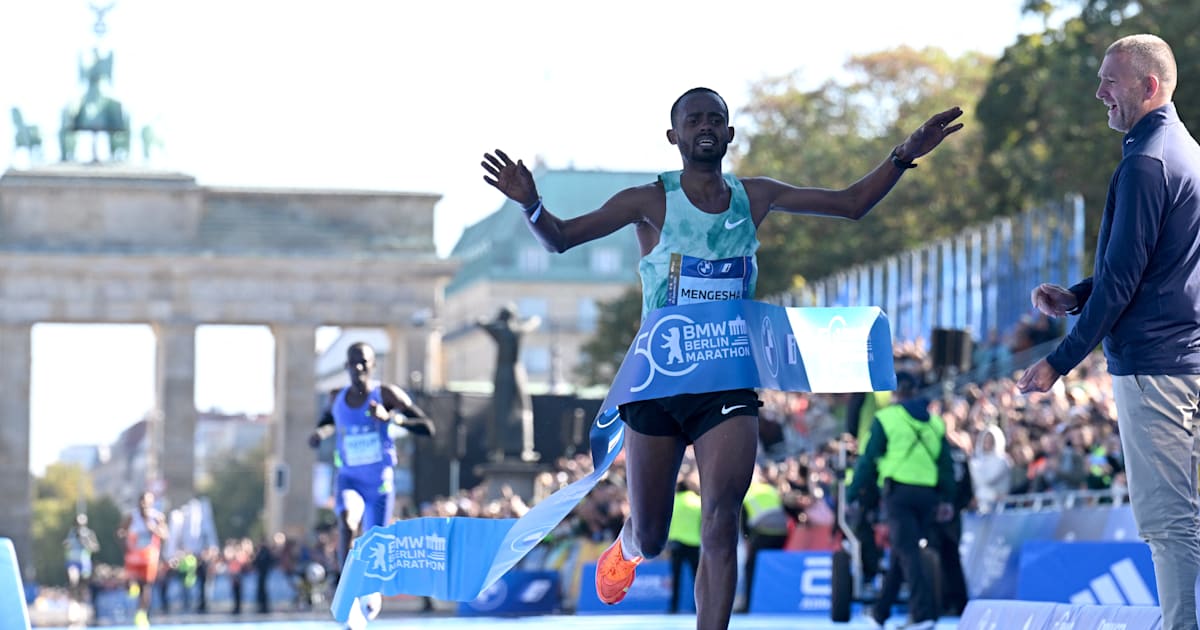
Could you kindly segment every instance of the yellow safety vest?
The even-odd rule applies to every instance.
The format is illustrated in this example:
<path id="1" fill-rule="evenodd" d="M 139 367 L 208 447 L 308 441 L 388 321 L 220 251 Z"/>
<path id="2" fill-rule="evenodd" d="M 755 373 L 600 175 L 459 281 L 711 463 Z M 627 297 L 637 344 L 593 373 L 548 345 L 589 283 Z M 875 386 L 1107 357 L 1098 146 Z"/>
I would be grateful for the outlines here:
<path id="1" fill-rule="evenodd" d="M 701 543 L 701 524 L 702 520 L 701 499 L 700 495 L 689 490 L 675 494 L 672 516 L 668 533 L 668 540 L 695 547 L 699 547 Z"/>
<path id="2" fill-rule="evenodd" d="M 890 406 L 892 391 L 880 391 L 878 392 L 867 392 L 863 404 L 860 409 L 858 425 L 858 453 L 862 454 L 865 450 L 868 441 L 873 420 L 879 410 Z"/>
<path id="3" fill-rule="evenodd" d="M 873 421 L 879 409 L 885 408 L 890 405 L 892 391 L 880 391 L 878 392 L 866 392 L 859 414 L 857 440 L 857 452 L 859 456 L 865 452 L 868 442 Z M 845 486 L 849 486 L 853 483 L 854 466 L 848 466 L 845 472 Z"/>
<path id="4" fill-rule="evenodd" d="M 887 479 L 910 485 L 933 487 L 938 486 L 938 462 L 945 433 L 945 424 L 939 416 L 934 415 L 926 422 L 912 417 L 902 405 L 893 405 L 877 412 L 876 417 L 880 422 L 887 438 L 887 450 L 877 463 L 879 486 Z"/>
<path id="5" fill-rule="evenodd" d="M 761 482 L 751 484 L 744 499 L 743 504 L 747 514 L 747 522 L 752 528 L 764 515 L 782 510 L 782 499 L 777 488 L 769 484 Z"/>

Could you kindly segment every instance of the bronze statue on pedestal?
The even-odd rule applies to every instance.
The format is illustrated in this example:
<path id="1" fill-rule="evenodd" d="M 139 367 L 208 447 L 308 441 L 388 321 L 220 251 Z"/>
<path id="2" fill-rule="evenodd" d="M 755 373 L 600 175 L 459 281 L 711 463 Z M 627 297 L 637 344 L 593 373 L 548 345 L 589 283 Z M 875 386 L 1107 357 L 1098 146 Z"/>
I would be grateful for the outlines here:
<path id="1" fill-rule="evenodd" d="M 526 385 L 526 374 L 523 366 L 519 361 L 520 340 L 523 335 L 536 329 L 540 324 L 540 318 L 534 317 L 522 320 L 517 315 L 515 305 L 509 304 L 501 307 L 493 320 L 479 319 L 476 324 L 485 330 L 496 342 L 497 352 L 495 368 L 493 401 L 494 417 L 487 429 L 487 458 L 496 463 L 513 457 L 526 462 L 538 461 L 539 455 L 534 451 L 532 403 Z M 510 436 L 520 433 L 519 448 Z"/>

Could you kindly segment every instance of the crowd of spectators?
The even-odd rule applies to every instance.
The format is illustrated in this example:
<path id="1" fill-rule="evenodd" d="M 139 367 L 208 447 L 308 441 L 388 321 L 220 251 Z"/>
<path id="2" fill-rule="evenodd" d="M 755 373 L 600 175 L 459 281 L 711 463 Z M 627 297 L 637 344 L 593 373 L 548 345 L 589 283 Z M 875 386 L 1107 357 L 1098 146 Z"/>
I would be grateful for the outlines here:
<path id="1" fill-rule="evenodd" d="M 974 499 L 968 510 L 989 511 L 1019 495 L 1089 490 L 1110 492 L 1110 500 L 1120 501 L 1125 482 L 1110 381 L 1101 352 L 1094 353 L 1047 394 L 1024 396 L 1016 391 L 1015 378 L 1021 353 L 1055 338 L 1057 332 L 1045 318 L 1029 318 L 1004 346 L 988 342 L 976 347 L 975 363 L 991 365 L 994 376 L 943 386 L 931 368 L 929 387 L 934 411 L 945 419 L 949 439 L 969 454 Z M 816 394 L 763 390 L 761 395 L 759 475 L 778 488 L 791 523 L 787 549 L 830 549 L 836 544 L 835 519 L 837 483 L 843 467 L 857 450 L 855 421 L 846 415 L 851 394 Z M 241 612 L 243 584 L 250 577 L 276 571 L 286 576 L 295 595 L 291 601 L 277 603 L 291 609 L 310 607 L 336 580 L 334 533 L 319 530 L 308 540 L 298 541 L 279 536 L 256 543 L 248 539 L 228 541 L 223 549 L 204 552 L 197 564 L 203 575 L 230 580 L 232 612 Z M 581 565 L 596 558 L 617 534 L 629 511 L 622 454 L 595 487 L 524 561 L 524 567 L 564 570 L 568 602 L 577 595 Z M 538 475 L 533 496 L 524 499 L 505 486 L 492 493 L 484 484 L 410 508 L 406 505 L 399 516 L 519 518 L 541 499 L 587 476 L 593 468 L 589 454 L 581 453 L 557 459 L 552 471 Z M 930 364 L 923 341 L 894 347 L 895 354 Z M 273 603 L 257 594 L 269 592 L 256 576 L 255 600 L 257 612 L 269 612 Z M 119 570 L 100 566 L 95 577 L 102 585 L 119 583 Z M 696 470 L 691 448 L 687 449 L 680 473 L 681 480 Z M 188 592 L 195 590 L 194 581 L 172 565 L 168 580 L 185 580 Z M 206 599 L 190 596 L 181 602 L 185 609 L 202 610 Z"/>
<path id="2" fill-rule="evenodd" d="M 217 612 L 238 615 L 266 614 L 276 611 L 298 611 L 313 610 L 330 600 L 339 568 L 336 561 L 336 537 L 332 527 L 318 527 L 307 539 L 299 540 L 280 533 L 256 541 L 250 538 L 229 539 L 220 546 L 197 551 L 179 551 L 163 559 L 152 600 L 151 612 L 158 616 L 177 614 L 190 615 Z M 91 605 L 97 620 L 118 621 L 129 615 L 128 581 L 123 568 L 101 563 L 96 566 L 91 577 Z"/>

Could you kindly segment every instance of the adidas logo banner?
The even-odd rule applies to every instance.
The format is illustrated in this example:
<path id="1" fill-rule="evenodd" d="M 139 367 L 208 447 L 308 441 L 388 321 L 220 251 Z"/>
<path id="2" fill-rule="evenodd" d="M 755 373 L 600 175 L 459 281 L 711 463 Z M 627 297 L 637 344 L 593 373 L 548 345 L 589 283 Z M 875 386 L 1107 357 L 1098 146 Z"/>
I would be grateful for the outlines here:
<path id="1" fill-rule="evenodd" d="M 1082 542 L 1030 541 L 1023 544 L 1020 551 L 1017 598 L 1023 600 L 1056 602 L 1087 605 L 1154 606 L 1158 605 L 1155 579 L 1149 546 L 1141 542 Z"/>

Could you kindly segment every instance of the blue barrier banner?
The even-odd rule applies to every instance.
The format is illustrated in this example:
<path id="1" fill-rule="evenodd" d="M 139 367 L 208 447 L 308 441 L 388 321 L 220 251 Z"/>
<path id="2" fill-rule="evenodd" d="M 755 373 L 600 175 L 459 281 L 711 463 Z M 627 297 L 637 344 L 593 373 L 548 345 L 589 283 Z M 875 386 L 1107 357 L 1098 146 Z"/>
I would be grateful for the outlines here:
<path id="1" fill-rule="evenodd" d="M 970 600 L 956 627 L 960 630 L 989 630 L 1006 629 L 1039 630 L 1084 629 L 1159 630 L 1161 626 L 1161 615 L 1158 607 L 1138 606 L 1107 606 L 1082 604 L 1078 605 L 1009 600 Z"/>
<path id="2" fill-rule="evenodd" d="M 548 614 L 558 612 L 561 607 L 560 577 L 556 571 L 536 571 L 514 570 L 505 574 L 498 580 L 483 590 L 476 599 L 466 602 L 460 602 L 458 609 L 458 616 L 498 616 L 511 615 L 515 616 Z"/>
<path id="3" fill-rule="evenodd" d="M 1111 506 L 1084 506 L 1065 509 L 1060 511 L 1060 518 L 1052 539 L 1064 541 L 1095 541 L 1105 539 L 1105 530 L 1112 508 Z"/>
<path id="4" fill-rule="evenodd" d="M 806 552 L 763 550 L 758 555 L 750 603 L 750 613 L 804 613 L 817 612 L 828 613 L 831 609 L 832 587 L 832 554 L 828 552 Z"/>
<path id="5" fill-rule="evenodd" d="M 668 611 L 672 585 L 670 574 L 669 562 L 661 560 L 652 560 L 641 563 L 636 569 L 636 577 L 625 597 L 618 605 L 606 605 L 600 601 L 593 586 L 595 577 L 596 562 L 589 562 L 583 565 L 580 575 L 581 584 L 576 605 L 576 614 L 618 614 L 651 613 L 662 614 Z"/>
<path id="6" fill-rule="evenodd" d="M 1106 519 L 1104 532 L 1100 539 L 1120 541 L 1140 541 L 1135 520 L 1132 513 L 1132 508 L 1128 503 L 1117 507 L 1112 507 Z"/>
<path id="7" fill-rule="evenodd" d="M 1161 610 L 1156 606 L 1104 605 L 1086 605 L 1056 604 L 1048 629 L 1067 628 L 1084 628 L 1134 630 L 1161 630 Z"/>
<path id="8" fill-rule="evenodd" d="M 1044 630 L 1052 627 L 1051 621 L 1055 610 L 1055 604 L 1040 602 L 1029 602 L 1010 600 L 971 599 L 960 617 L 957 629 L 962 630 L 992 630 L 1005 629 Z"/>
<path id="9" fill-rule="evenodd" d="M 419 518 L 373 528 L 356 540 L 346 559 L 330 610 L 336 620 L 345 624 L 359 607 L 358 598 L 372 593 L 423 595 L 460 601 L 473 601 L 541 541 L 590 491 L 609 468 L 623 446 L 623 427 L 616 409 L 620 404 L 680 394 L 744 388 L 761 388 L 788 391 L 841 392 L 890 390 L 895 388 L 891 335 L 886 317 L 879 308 L 787 308 L 745 299 L 665 307 L 652 312 L 644 321 L 589 432 L 594 471 L 541 501 L 519 519 Z"/>
<path id="10" fill-rule="evenodd" d="M 1026 541 L 1053 539 L 1059 516 L 1058 512 L 1037 512 L 1027 513 L 1002 512 L 986 515 L 989 520 L 986 538 L 976 540 L 971 560 L 975 564 L 965 567 L 970 597 L 988 599 L 1008 599 L 1016 597 L 1021 545 Z"/>
<path id="11" fill-rule="evenodd" d="M 962 533 L 960 539 L 959 551 L 969 594 L 972 598 L 977 596 L 978 586 L 983 579 L 984 572 L 983 567 L 985 561 L 982 550 L 988 538 L 991 522 L 991 515 L 974 512 L 967 512 L 962 515 Z"/>
<path id="12" fill-rule="evenodd" d="M 23 585 L 14 545 L 9 538 L 0 537 L 0 619 L 4 619 L 5 627 L 30 629 L 31 624 L 25 599 L 26 590 Z"/>
<path id="13" fill-rule="evenodd" d="M 1024 600 L 1083 604 L 1157 606 L 1156 584 L 1149 546 L 1139 542 L 1084 542 L 1028 541 L 1021 548 L 1016 598 Z"/>

